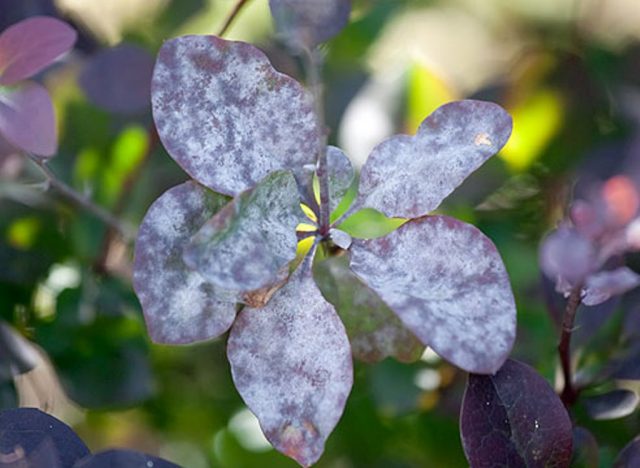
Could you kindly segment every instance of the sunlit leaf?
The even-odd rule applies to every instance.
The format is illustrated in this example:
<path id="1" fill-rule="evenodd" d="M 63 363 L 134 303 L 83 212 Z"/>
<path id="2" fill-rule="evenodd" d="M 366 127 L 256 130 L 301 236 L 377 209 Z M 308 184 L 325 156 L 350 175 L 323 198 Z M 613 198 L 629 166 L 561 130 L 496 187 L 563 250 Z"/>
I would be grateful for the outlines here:
<path id="1" fill-rule="evenodd" d="M 311 272 L 312 252 L 294 273 L 288 284 L 278 291 L 263 309 L 244 308 L 232 328 L 228 344 L 228 355 L 235 384 L 247 405 L 257 417 L 266 436 L 276 449 L 293 458 L 305 467 L 316 462 L 323 452 L 325 441 L 341 417 L 353 380 L 351 353 L 345 329 L 333 307 L 325 301 L 313 280 Z"/>
<path id="2" fill-rule="evenodd" d="M 28 457 L 34 450 L 41 450 L 43 442 L 48 440 L 52 442 L 57 454 L 61 467 L 71 467 L 76 461 L 89 454 L 89 450 L 73 431 L 70 427 L 54 417 L 34 408 L 19 408 L 0 412 L 0 454 L 13 454 L 17 447 L 21 447 L 24 454 Z"/>
<path id="3" fill-rule="evenodd" d="M 470 464 L 475 467 L 510 466 L 543 467 L 548 466 L 568 466 L 572 456 L 572 423 L 560 399 L 546 381 L 527 365 L 513 360 L 507 360 L 502 368 L 493 376 L 470 374 L 462 404 L 460 424 L 463 447 Z"/>
<path id="4" fill-rule="evenodd" d="M 252 187 L 270 173 L 280 169 L 291 169 L 301 184 L 306 184 L 311 178 L 303 166 L 315 163 L 319 142 L 319 133 L 311 97 L 297 81 L 275 71 L 264 54 L 249 44 L 227 41 L 211 36 L 186 36 L 165 42 L 158 56 L 152 83 L 152 102 L 153 114 L 160 138 L 169 153 L 187 173 L 204 185 L 220 193 L 235 195 Z"/>
<path id="5" fill-rule="evenodd" d="M 276 27 L 288 44 L 295 49 L 311 49 L 320 43 L 328 40 L 339 33 L 348 22 L 351 9 L 351 0 L 325 0 L 319 1 L 297 0 L 268 0 Z"/>
<path id="6" fill-rule="evenodd" d="M 351 269 L 390 306 L 408 328 L 426 345 L 430 346 L 440 355 L 462 369 L 477 373 L 494 373 L 502 364 L 511 350 L 515 337 L 516 310 L 509 280 L 500 256 L 492 242 L 475 227 L 446 216 L 431 216 L 410 221 L 387 236 L 371 240 L 355 240 L 351 247 Z"/>
<path id="7" fill-rule="evenodd" d="M 0 34 L 0 85 L 11 85 L 20 80 L 30 77 L 52 63 L 58 57 L 71 49 L 76 39 L 76 32 L 64 22 L 51 17 L 32 17 L 11 26 Z"/>
<path id="8" fill-rule="evenodd" d="M 603 303 L 613 296 L 622 294 L 640 285 L 640 276 L 626 267 L 621 267 L 611 271 L 602 271 L 589 276 L 586 281 L 585 286 L 585 294 L 581 302 L 587 305 L 595 305 Z"/>
<path id="9" fill-rule="evenodd" d="M 489 102 L 467 100 L 450 103 L 441 107 L 424 120 L 416 136 L 397 135 L 379 144 L 373 151 L 362 169 L 357 201 L 358 206 L 374 208 L 390 217 L 414 218 L 424 215 L 437 208 L 443 200 L 473 172 L 505 144 L 511 132 L 511 117 L 499 106 Z"/>
<path id="10" fill-rule="evenodd" d="M 618 455 L 614 463 L 614 468 L 634 468 L 640 465 L 640 435 L 628 443 Z"/>
<path id="11" fill-rule="evenodd" d="M 208 281 L 220 288 L 235 291 L 249 291 L 264 287 L 274 281 L 279 271 L 295 258 L 297 243 L 295 228 L 303 219 L 296 182 L 290 172 L 278 171 L 269 175 L 254 188 L 238 196 L 202 226 L 185 248 L 183 258 L 192 269 L 196 270 Z"/>
<path id="12" fill-rule="evenodd" d="M 14 146 L 25 151 L 41 156 L 51 156 L 56 152 L 57 144 L 54 110 L 48 92 L 41 86 L 32 82 L 26 82 L 12 87 L 0 87 L 0 133 Z"/>
<path id="13" fill-rule="evenodd" d="M 192 182 L 187 182 L 169 190 L 154 202 L 148 211 L 141 225 L 136 244 L 133 280 L 134 287 L 142 305 L 149 333 L 153 340 L 160 343 L 187 343 L 213 338 L 223 333 L 229 328 L 235 317 L 235 304 L 219 300 L 211 286 L 196 272 L 189 269 L 182 260 L 183 247 L 202 225 L 216 213 L 226 203 L 226 199 Z"/>
<path id="14" fill-rule="evenodd" d="M 331 258 L 315 265 L 314 274 L 318 285 L 323 294 L 335 307 L 346 328 L 354 357 L 366 362 L 375 362 L 391 356 L 405 362 L 416 361 L 422 354 L 424 347 L 411 332 L 406 329 L 398 318 L 380 298 L 372 290 L 367 287 L 350 271 L 348 259 L 345 255 Z"/>
<path id="15" fill-rule="evenodd" d="M 131 450 L 118 449 L 116 450 L 113 449 L 91 455 L 77 462 L 74 466 L 74 468 L 172 468 L 179 468 L 179 466 L 166 460 Z"/>
<path id="16" fill-rule="evenodd" d="M 624 389 L 617 389 L 603 394 L 589 397 L 584 397 L 582 400 L 588 415 L 592 418 L 598 420 L 608 420 L 622 418 L 634 412 L 640 400 L 637 394 L 632 391 Z"/>

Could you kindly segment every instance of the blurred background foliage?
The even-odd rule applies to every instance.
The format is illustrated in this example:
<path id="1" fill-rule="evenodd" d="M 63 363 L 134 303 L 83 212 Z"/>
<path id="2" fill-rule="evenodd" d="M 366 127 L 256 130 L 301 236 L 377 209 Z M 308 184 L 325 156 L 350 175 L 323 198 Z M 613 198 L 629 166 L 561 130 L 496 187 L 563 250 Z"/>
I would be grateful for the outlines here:
<path id="1" fill-rule="evenodd" d="M 497 101 L 514 116 L 514 132 L 508 145 L 449 198 L 441 211 L 474 223 L 494 240 L 506 263 L 518 304 L 518 336 L 513 356 L 532 365 L 553 384 L 557 377 L 557 326 L 548 310 L 537 259 L 540 239 L 564 216 L 569 201 L 611 175 L 624 173 L 640 185 L 640 1 L 628 0 L 355 0 L 350 26 L 326 46 L 326 107 L 331 143 L 340 145 L 359 167 L 376 143 L 396 132 L 413 133 L 426 115 L 448 100 L 470 97 Z M 130 280 L 131 248 L 99 221 L 43 188 L 41 174 L 20 156 L 0 159 L 0 331 L 6 344 L 0 350 L 8 365 L 0 364 L 0 404 L 39 406 L 71 423 L 93 450 L 114 446 L 129 447 L 160 455 L 188 467 L 296 466 L 270 448 L 232 385 L 223 339 L 194 346 L 174 347 L 151 345 Z M 187 178 L 159 144 L 150 115 L 148 82 L 154 57 L 163 40 L 183 34 L 215 34 L 235 4 L 235 0 L 0 0 L 0 29 L 27 17 L 42 14 L 57 16 L 71 23 L 81 34 L 76 49 L 39 78 L 53 96 L 59 123 L 60 149 L 50 166 L 65 181 L 135 227 L 158 194 Z M 458 433 L 458 416 L 465 375 L 428 351 L 416 364 L 401 364 L 389 359 L 375 365 L 356 364 L 354 387 L 343 416 L 318 467 L 453 467 L 466 465 Z M 600 310 L 581 314 L 592 319 L 575 346 L 580 361 L 596 371 L 615 353 L 624 353 L 623 323 L 638 315 L 637 293 Z M 226 37 L 255 43 L 268 53 L 275 67 L 303 81 L 300 65 L 275 38 L 266 0 L 251 0 Z M 640 431 L 638 413 L 613 421 L 592 421 L 579 406 L 574 413 L 576 423 L 589 429 L 599 442 L 599 464 L 607 467 L 615 454 Z M 348 219 L 343 228 L 360 236 L 380 236 L 399 223 L 367 211 Z M 631 268 L 640 269 L 639 258 L 629 258 Z"/>

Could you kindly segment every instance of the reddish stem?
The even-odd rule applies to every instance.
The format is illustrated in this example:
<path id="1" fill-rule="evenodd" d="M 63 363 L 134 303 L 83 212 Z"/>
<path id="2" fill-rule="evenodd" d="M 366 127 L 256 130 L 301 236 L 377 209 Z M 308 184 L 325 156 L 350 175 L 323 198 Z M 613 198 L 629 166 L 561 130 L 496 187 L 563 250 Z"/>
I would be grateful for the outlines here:
<path id="1" fill-rule="evenodd" d="M 221 37 L 226 33 L 243 8 L 247 3 L 248 5 L 249 0 L 239 0 L 227 18 L 217 35 Z"/>

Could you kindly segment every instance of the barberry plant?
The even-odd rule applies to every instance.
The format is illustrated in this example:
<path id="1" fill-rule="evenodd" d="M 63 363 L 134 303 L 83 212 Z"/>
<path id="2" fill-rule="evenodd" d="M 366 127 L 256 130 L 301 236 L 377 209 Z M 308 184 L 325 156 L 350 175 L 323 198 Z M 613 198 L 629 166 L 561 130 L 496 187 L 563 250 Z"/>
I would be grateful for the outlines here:
<path id="1" fill-rule="evenodd" d="M 469 100 L 447 103 L 425 119 L 415 136 L 398 135 L 377 145 L 361 171 L 357 195 L 346 215 L 331 223 L 331 214 L 350 185 L 354 171 L 345 153 L 328 145 L 323 119 L 319 43 L 337 33 L 349 16 L 349 2 L 270 1 L 276 24 L 293 52 L 301 54 L 307 67 L 309 88 L 274 70 L 266 56 L 254 46 L 213 36 L 186 36 L 166 41 L 158 55 L 152 82 L 152 111 L 158 134 L 167 152 L 193 179 L 168 190 L 153 203 L 140 226 L 135 250 L 134 283 L 152 339 L 158 343 L 182 344 L 215 338 L 230 330 L 227 351 L 234 383 L 274 447 L 306 467 L 318 461 L 326 440 L 340 418 L 353 382 L 351 338 L 355 356 L 374 361 L 387 355 L 410 356 L 426 345 L 459 368 L 478 374 L 494 374 L 506 360 L 515 339 L 515 305 L 506 270 L 494 244 L 477 228 L 448 216 L 431 214 L 451 192 L 505 144 L 511 134 L 511 117 L 495 103 Z M 313 261 L 319 245 L 331 243 L 348 254 L 349 262 L 330 259 L 331 265 L 318 273 L 337 283 L 349 282 L 351 292 L 368 302 L 346 329 L 340 317 L 340 298 L 323 296 L 313 277 Z M 339 228 L 340 220 L 364 207 L 407 221 L 392 233 L 376 239 L 353 239 Z M 313 245 L 301 261 L 295 262 L 299 238 L 313 237 Z M 318 180 L 319 196 L 314 195 L 313 180 Z M 363 321 L 373 325 L 360 334 Z"/>

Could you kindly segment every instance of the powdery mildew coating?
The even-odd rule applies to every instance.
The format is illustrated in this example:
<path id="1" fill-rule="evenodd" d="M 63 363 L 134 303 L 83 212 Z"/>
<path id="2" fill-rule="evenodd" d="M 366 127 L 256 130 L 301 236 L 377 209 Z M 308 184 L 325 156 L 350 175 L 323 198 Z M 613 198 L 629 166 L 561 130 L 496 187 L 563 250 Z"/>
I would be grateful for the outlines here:
<path id="1" fill-rule="evenodd" d="M 218 288 L 234 291 L 251 291 L 267 286 L 275 281 L 283 268 L 295 258 L 297 245 L 296 226 L 303 221 L 303 213 L 300 207 L 300 199 L 295 180 L 289 171 L 278 171 L 269 175 L 254 188 L 238 196 L 203 226 L 193 237 L 184 252 L 183 257 L 187 264 Z"/>
<path id="2" fill-rule="evenodd" d="M 303 168 L 305 164 L 315 163 L 319 141 L 319 137 L 312 99 L 295 80 L 274 70 L 265 55 L 256 48 L 246 43 L 226 41 L 213 36 L 183 36 L 164 43 L 158 55 L 152 82 L 152 106 L 154 119 L 161 140 L 168 152 L 193 179 L 218 192 L 234 196 L 252 187 L 269 173 L 281 169 L 291 169 L 301 182 L 308 177 Z"/>
<path id="3" fill-rule="evenodd" d="M 329 183 L 330 205 L 330 211 L 335 210 L 346 193 L 351 186 L 355 176 L 355 172 L 349 158 L 345 155 L 343 151 L 336 147 L 332 146 L 327 146 L 327 168 Z"/>
<path id="4" fill-rule="evenodd" d="M 226 203 L 226 198 L 210 191 L 190 181 L 170 189 L 154 202 L 143 219 L 136 242 L 133 281 L 134 288 L 141 303 L 150 337 L 154 342 L 175 344 L 188 343 L 214 338 L 228 330 L 235 318 L 236 308 L 234 303 L 218 300 L 213 287 L 204 280 L 200 274 L 188 268 L 182 260 L 183 248 L 195 232 Z"/>
<path id="5" fill-rule="evenodd" d="M 351 343 L 352 352 L 354 357 L 365 362 L 373 363 L 393 355 L 398 361 L 409 362 L 417 360 L 425 349 L 420 342 L 402 323 L 399 319 L 379 297 L 376 293 L 366 286 L 350 271 L 347 256 L 330 258 L 317 264 L 314 269 L 315 278 L 322 293 L 336 308 L 344 324 Z"/>
<path id="6" fill-rule="evenodd" d="M 271 12 L 278 30 L 283 34 L 289 45 L 295 48 L 306 48 L 311 49 L 320 43 L 328 40 L 340 32 L 348 22 L 351 9 L 351 0 L 324 0 L 320 1 L 298 0 L 269 0 Z"/>
<path id="7" fill-rule="evenodd" d="M 372 152 L 362 169 L 357 204 L 362 207 L 374 208 L 390 217 L 416 218 L 435 210 L 445 198 L 488 159 L 502 148 L 511 134 L 512 120 L 508 113 L 496 104 L 481 101 L 465 100 L 443 105 L 426 118 L 415 136 L 399 135 L 382 142 Z"/>
<path id="8" fill-rule="evenodd" d="M 348 340 L 344 327 L 332 306 L 324 300 L 313 280 L 310 269 L 313 253 L 311 253 L 290 279 L 289 283 L 277 292 L 266 306 L 260 309 L 245 308 L 239 315 L 231 330 L 227 351 L 235 385 L 245 402 L 257 417 L 266 436 L 276 449 L 293 458 L 304 466 L 309 466 L 317 461 L 323 452 L 325 441 L 341 417 L 353 380 L 352 359 Z"/>
<path id="9" fill-rule="evenodd" d="M 472 467 L 523 466 L 534 468 L 569 466 L 572 453 L 572 424 L 562 403 L 549 384 L 530 367 L 520 362 L 509 359 L 495 376 L 470 375 L 462 404 L 460 424 L 463 448 Z"/>
<path id="10" fill-rule="evenodd" d="M 500 256 L 492 242 L 475 227 L 446 216 L 431 216 L 412 220 L 386 236 L 371 240 L 355 240 L 351 247 L 351 269 L 384 300 L 410 330 L 425 344 L 433 348 L 438 354 L 466 371 L 485 374 L 497 371 L 509 354 L 515 340 L 516 308 L 508 277 Z"/>

